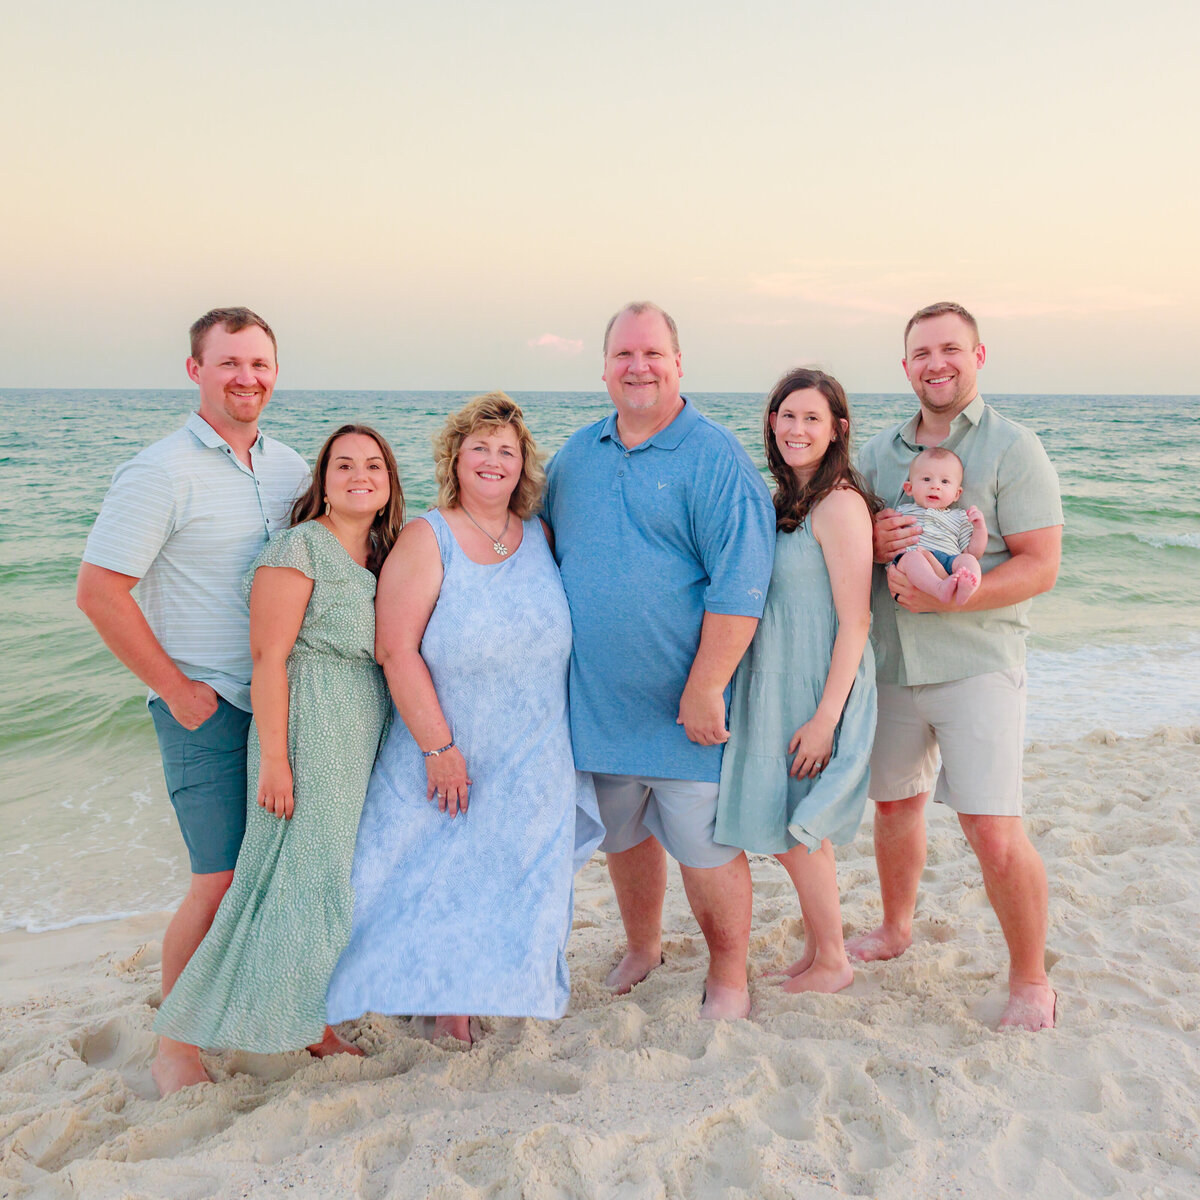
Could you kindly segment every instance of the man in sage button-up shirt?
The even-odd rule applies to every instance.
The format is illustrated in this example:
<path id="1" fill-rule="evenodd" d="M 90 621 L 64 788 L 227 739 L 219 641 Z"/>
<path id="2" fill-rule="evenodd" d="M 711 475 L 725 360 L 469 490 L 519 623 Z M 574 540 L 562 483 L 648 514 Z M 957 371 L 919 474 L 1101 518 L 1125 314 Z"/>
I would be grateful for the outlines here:
<path id="1" fill-rule="evenodd" d="M 964 605 L 944 604 L 911 584 L 892 561 L 919 537 L 915 520 L 886 507 L 876 518 L 873 628 L 879 688 L 879 720 L 871 767 L 870 795 L 875 802 L 874 838 L 883 902 L 883 924 L 846 944 L 849 954 L 865 961 L 895 957 L 909 947 L 919 879 L 925 863 L 925 804 L 936 783 L 935 798 L 954 808 L 983 871 L 985 886 L 1004 933 L 1010 954 L 1009 1001 L 1000 1024 L 1033 1030 L 1053 1026 L 1055 997 L 1044 969 L 1047 902 L 1046 874 L 1021 820 L 1021 776 L 1025 703 L 1025 642 L 1031 598 L 1054 585 L 1061 553 L 1062 511 L 1057 477 L 1035 433 L 996 412 L 978 396 L 976 375 L 987 357 L 974 318 L 958 304 L 935 304 L 915 314 L 905 331 L 905 372 L 921 404 L 916 416 L 868 441 L 858 463 L 866 481 L 889 505 L 899 504 L 911 461 L 922 449 L 937 445 L 956 452 L 964 466 L 962 506 L 978 506 L 989 530 L 981 586 Z"/>

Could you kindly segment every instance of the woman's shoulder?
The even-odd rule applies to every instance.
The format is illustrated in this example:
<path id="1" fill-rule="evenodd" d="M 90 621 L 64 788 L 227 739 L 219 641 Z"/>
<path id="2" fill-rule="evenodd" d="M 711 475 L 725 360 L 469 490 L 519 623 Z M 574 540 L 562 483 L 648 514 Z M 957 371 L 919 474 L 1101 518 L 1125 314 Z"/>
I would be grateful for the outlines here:
<path id="1" fill-rule="evenodd" d="M 871 526 L 871 512 L 866 500 L 858 490 L 848 484 L 840 484 L 827 493 L 810 511 L 809 523 L 819 543 L 824 532 L 834 529 L 845 532 L 865 530 L 869 533 Z"/>

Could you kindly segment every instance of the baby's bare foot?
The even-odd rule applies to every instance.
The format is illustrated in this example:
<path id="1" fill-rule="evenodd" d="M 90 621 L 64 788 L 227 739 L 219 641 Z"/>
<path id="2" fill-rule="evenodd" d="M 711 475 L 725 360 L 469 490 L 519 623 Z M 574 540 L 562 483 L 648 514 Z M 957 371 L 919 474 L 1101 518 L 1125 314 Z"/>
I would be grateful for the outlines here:
<path id="1" fill-rule="evenodd" d="M 973 572 L 964 568 L 957 571 L 950 577 L 955 583 L 954 599 L 960 605 L 964 605 L 980 586 L 980 578 Z"/>

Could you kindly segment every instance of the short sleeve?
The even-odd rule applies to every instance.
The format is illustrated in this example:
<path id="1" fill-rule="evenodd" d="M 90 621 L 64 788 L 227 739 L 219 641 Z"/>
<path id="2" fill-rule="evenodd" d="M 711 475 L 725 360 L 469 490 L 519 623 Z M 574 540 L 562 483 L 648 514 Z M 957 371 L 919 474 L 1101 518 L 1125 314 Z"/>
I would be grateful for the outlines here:
<path id="1" fill-rule="evenodd" d="M 86 544 L 82 561 L 139 579 L 144 576 L 175 529 L 178 511 L 175 489 L 167 471 L 139 456 L 120 466 L 116 471 Z"/>
<path id="2" fill-rule="evenodd" d="M 706 482 L 702 509 L 696 513 L 696 526 L 701 559 L 710 580 L 704 595 L 704 610 L 720 614 L 761 617 L 773 562 L 775 535 L 775 512 L 765 486 L 748 460 L 744 464 L 732 453 L 722 476 Z"/>
<path id="3" fill-rule="evenodd" d="M 300 525 L 280 531 L 265 546 L 248 571 L 243 582 L 243 589 L 248 597 L 255 573 L 261 567 L 278 567 L 295 569 L 315 581 L 321 573 L 319 559 L 313 544 L 314 540 L 313 522 L 306 522 Z"/>
<path id="4" fill-rule="evenodd" d="M 1022 430 L 1022 436 L 1015 440 L 1003 456 L 997 475 L 996 513 L 1001 535 L 1014 534 L 1063 524 L 1063 514 L 1058 477 L 1039 439 L 1030 430 Z"/>

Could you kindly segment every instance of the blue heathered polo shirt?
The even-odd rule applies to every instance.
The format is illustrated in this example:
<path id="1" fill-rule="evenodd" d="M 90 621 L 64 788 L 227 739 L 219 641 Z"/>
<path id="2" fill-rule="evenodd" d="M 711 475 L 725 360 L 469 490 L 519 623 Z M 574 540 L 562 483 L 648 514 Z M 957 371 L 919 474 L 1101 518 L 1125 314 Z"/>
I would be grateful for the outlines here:
<path id="1" fill-rule="evenodd" d="M 570 667 L 571 726 L 576 764 L 580 770 L 718 782 L 723 747 L 694 745 L 676 722 L 679 701 L 698 647 L 704 612 L 761 617 L 773 561 L 776 517 L 767 489 L 746 452 L 730 432 L 700 414 L 685 397 L 685 407 L 669 425 L 630 451 L 618 439 L 616 413 L 573 434 L 549 465 L 545 509 L 572 614 L 574 641 Z"/>

